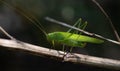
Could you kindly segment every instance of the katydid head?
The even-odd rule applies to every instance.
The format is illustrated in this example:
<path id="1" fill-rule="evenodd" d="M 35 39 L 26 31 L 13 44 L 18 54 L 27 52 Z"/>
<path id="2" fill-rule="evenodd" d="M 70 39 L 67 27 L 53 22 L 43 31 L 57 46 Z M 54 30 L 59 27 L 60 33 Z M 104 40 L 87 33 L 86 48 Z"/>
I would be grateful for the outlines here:
<path id="1" fill-rule="evenodd" d="M 56 41 L 60 41 L 64 40 L 64 37 L 62 36 L 63 35 L 57 32 L 52 32 L 54 33 L 48 33 L 47 35 L 47 39 L 51 41 L 53 40 Z"/>

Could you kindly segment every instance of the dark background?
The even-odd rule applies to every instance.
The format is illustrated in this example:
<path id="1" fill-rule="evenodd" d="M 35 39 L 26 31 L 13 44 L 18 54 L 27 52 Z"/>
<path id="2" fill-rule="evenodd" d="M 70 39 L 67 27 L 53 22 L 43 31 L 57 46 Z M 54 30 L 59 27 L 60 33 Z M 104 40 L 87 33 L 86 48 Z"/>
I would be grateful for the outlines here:
<path id="1" fill-rule="evenodd" d="M 47 16 L 72 25 L 80 18 L 84 19 L 82 20 L 88 22 L 88 24 L 86 28 L 86 32 L 87 31 L 99 34 L 105 37 L 116 40 L 115 36 L 112 29 L 111 28 L 110 24 L 106 18 L 97 6 L 90 0 L 4 0 L 7 4 L 7 5 L 1 2 L 0 3 L 0 26 L 1 26 L 10 34 L 17 39 L 26 42 L 33 44 L 49 48 L 52 46 L 48 44 L 50 44 L 43 33 L 39 28 L 35 26 L 35 24 L 40 24 L 45 27 L 44 28 L 43 30 L 48 33 L 56 31 L 66 31 L 70 28 L 68 28 L 46 21 L 44 18 Z M 106 71 L 109 69 L 105 69 L 87 65 L 81 64 L 76 64 L 58 61 L 49 58 L 41 57 L 20 51 L 17 51 L 1 47 L 0 50 L 0 70 L 4 69 L 4 71 L 31 71 L 36 70 L 34 71 L 43 70 L 82 70 L 91 71 L 89 70 L 96 71 Z M 120 60 L 120 49 L 118 45 L 108 42 L 104 42 L 106 43 L 98 45 L 94 44 L 90 44 L 88 43 L 85 48 L 79 48 L 77 47 L 72 50 L 73 52 L 85 54 L 99 57 L 103 57 L 108 58 Z M 119 22 L 120 18 L 120 1 L 118 0 L 97 0 L 105 10 L 111 19 L 113 23 L 119 34 L 120 31 L 119 26 L 120 28 Z M 36 22 L 35 23 L 34 23 L 27 19 L 22 14 L 32 18 L 32 20 Z M 4 34 L 0 33 L 1 38 L 7 38 Z M 39 23 L 35 20 L 37 19 L 40 23 Z M 56 45 L 57 49 L 59 45 Z M 116 71 L 114 70 L 108 70 L 111 71 Z"/>

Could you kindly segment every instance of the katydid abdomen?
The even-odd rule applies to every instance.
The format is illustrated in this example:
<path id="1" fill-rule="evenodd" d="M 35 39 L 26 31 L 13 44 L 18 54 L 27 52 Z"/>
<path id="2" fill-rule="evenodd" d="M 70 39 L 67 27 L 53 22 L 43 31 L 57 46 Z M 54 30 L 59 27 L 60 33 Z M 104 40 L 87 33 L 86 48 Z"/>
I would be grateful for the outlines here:
<path id="1" fill-rule="evenodd" d="M 93 43 L 99 44 L 105 42 L 103 40 L 91 37 L 83 35 L 76 34 L 72 33 L 64 32 L 52 32 L 54 33 L 49 33 L 47 36 L 48 40 L 52 40 L 50 41 L 54 40 L 53 41 L 61 43 L 67 45 L 75 47 L 74 46 L 80 47 L 84 47 L 84 43 L 83 45 L 84 42 Z"/>

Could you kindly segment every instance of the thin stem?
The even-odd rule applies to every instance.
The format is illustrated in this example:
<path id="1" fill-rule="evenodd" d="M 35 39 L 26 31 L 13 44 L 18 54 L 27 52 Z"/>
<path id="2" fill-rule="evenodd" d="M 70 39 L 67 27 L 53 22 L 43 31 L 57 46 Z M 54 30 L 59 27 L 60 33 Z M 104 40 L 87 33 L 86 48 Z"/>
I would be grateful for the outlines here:
<path id="1" fill-rule="evenodd" d="M 92 0 L 99 8 L 108 20 L 111 26 L 111 28 L 112 28 L 115 35 L 118 41 L 120 42 L 120 38 L 117 32 L 117 31 L 114 26 L 110 18 L 103 8 L 102 7 L 96 0 Z"/>
<path id="2" fill-rule="evenodd" d="M 14 40 L 16 39 L 9 34 L 0 26 L 0 31 L 6 35 L 8 37 L 13 40 Z"/>

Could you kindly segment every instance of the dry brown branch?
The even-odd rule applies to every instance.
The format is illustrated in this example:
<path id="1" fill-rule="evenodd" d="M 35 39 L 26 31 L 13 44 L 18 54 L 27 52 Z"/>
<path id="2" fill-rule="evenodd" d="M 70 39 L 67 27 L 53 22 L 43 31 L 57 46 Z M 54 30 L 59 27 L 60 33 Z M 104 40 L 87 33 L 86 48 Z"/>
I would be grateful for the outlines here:
<path id="1" fill-rule="evenodd" d="M 70 54 L 72 53 L 68 53 L 66 56 L 66 52 L 59 51 L 51 49 L 50 49 L 43 47 L 38 46 L 23 42 L 16 40 L 1 39 L 0 40 L 0 46 L 6 47 L 12 49 L 16 49 L 27 51 L 30 53 L 35 54 L 46 57 L 50 57 L 51 59 L 51 57 L 55 59 L 58 59 L 62 61 L 64 60 L 66 63 L 66 61 L 69 62 L 77 63 L 82 64 L 80 63 L 96 66 L 106 68 L 108 68 L 120 70 L 120 62 L 119 60 L 115 60 L 111 59 L 103 58 L 91 56 L 80 54 L 74 53 Z"/>

